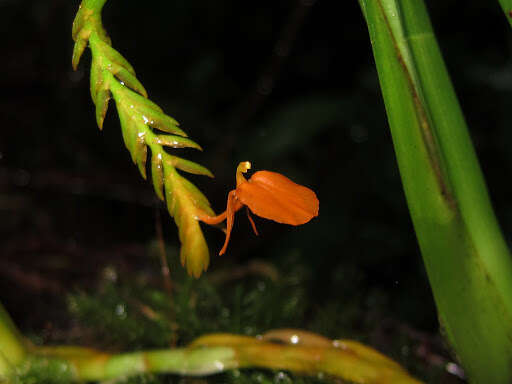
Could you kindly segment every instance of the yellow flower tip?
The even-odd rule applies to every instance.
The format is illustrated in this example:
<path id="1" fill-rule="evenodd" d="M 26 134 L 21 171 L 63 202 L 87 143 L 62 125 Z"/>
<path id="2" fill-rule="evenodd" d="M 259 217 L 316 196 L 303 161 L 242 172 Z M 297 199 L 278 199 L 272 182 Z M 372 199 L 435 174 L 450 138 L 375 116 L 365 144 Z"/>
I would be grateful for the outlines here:
<path id="1" fill-rule="evenodd" d="M 246 162 L 240 162 L 237 168 L 237 174 L 238 172 L 242 173 L 246 173 L 249 170 L 251 169 L 251 163 L 248 161 L 244 161 Z"/>
<path id="2" fill-rule="evenodd" d="M 247 181 L 242 174 L 245 173 L 250 169 L 251 169 L 251 164 L 248 160 L 244 162 L 240 162 L 237 168 L 236 173 L 236 183 L 237 187 L 242 183 Z"/>

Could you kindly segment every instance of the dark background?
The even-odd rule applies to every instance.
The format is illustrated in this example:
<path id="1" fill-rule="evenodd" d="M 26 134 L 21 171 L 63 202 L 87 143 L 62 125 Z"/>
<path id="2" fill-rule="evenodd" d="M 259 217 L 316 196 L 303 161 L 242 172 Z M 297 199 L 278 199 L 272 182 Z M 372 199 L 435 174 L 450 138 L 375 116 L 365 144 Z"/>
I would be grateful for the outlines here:
<path id="1" fill-rule="evenodd" d="M 309 274 L 304 283 L 309 307 L 301 327 L 327 332 L 330 337 L 353 337 L 369 343 L 408 364 L 408 355 L 414 355 L 416 373 L 438 368 L 437 379 L 457 382 L 441 368 L 450 358 L 439 337 L 435 308 L 404 198 L 373 61 L 368 35 L 357 1 L 303 3 L 289 0 L 251 2 L 239 1 L 124 1 L 109 1 L 104 8 L 104 23 L 116 49 L 130 61 L 153 100 L 178 121 L 189 136 L 203 147 L 204 151 L 178 150 L 174 153 L 207 166 L 217 178 L 189 177 L 208 196 L 216 213 L 224 210 L 226 194 L 234 185 L 234 171 L 239 161 L 250 160 L 254 168 L 277 171 L 315 190 L 320 200 L 320 216 L 304 227 L 287 227 L 256 218 L 261 236 L 255 238 L 244 215 L 238 215 L 227 255 L 217 258 L 224 234 L 210 228 L 203 228 L 212 253 L 211 274 L 259 260 L 276 268 L 282 276 L 298 265 Z M 159 263 L 145 255 L 155 239 L 155 211 L 159 210 L 171 257 L 177 257 L 178 240 L 175 226 L 155 197 L 150 183 L 143 181 L 123 144 L 117 115 L 112 103 L 102 133 L 97 129 L 88 88 L 90 54 L 87 50 L 77 72 L 71 70 L 71 25 L 79 1 L 57 0 L 22 1 L 0 0 L 0 31 L 1 39 L 0 79 L 0 297 L 21 328 L 46 340 L 60 340 L 56 334 L 66 328 L 65 297 L 69 291 L 94 289 L 97 280 L 109 265 L 128 276 L 143 265 Z M 512 231 L 511 172 L 512 75 L 510 71 L 511 31 L 497 1 L 447 1 L 429 1 L 433 24 L 468 123 L 503 231 L 509 242 Z M 319 311 L 330 326 L 317 326 Z"/>

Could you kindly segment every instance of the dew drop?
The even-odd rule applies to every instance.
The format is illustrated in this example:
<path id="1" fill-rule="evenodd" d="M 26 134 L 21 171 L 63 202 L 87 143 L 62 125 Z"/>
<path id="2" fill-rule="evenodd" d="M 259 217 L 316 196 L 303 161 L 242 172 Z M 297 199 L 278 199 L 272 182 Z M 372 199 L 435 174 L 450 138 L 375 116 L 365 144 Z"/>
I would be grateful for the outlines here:
<path id="1" fill-rule="evenodd" d="M 274 377 L 273 383 L 278 384 L 291 384 L 292 382 L 292 380 L 289 375 L 285 372 L 279 371 L 281 372 L 277 372 Z"/>
<path id="2" fill-rule="evenodd" d="M 123 319 L 126 318 L 126 309 L 124 304 L 118 304 L 115 309 L 115 312 L 117 316 Z"/>

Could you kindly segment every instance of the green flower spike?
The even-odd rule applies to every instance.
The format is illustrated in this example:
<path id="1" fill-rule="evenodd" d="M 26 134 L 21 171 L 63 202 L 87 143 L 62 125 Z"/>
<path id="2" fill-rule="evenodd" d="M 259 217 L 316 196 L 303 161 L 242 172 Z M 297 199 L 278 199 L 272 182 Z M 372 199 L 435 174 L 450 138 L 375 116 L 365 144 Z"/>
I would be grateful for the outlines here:
<path id="1" fill-rule="evenodd" d="M 102 128 L 110 99 L 114 99 L 119 117 L 124 141 L 133 161 L 138 167 L 142 176 L 146 179 L 148 148 L 150 149 L 152 182 L 157 196 L 162 200 L 166 200 L 169 213 L 174 219 L 179 231 L 179 237 L 182 244 L 181 253 L 181 265 L 186 265 L 188 273 L 197 278 L 207 269 L 209 262 L 209 252 L 197 218 L 203 215 L 213 216 L 214 214 L 206 197 L 191 183 L 178 173 L 177 169 L 194 174 L 214 177 L 209 170 L 198 164 L 170 154 L 163 148 L 193 148 L 201 150 L 200 146 L 190 139 L 175 120 L 164 113 L 160 107 L 148 99 L 146 90 L 136 77 L 134 69 L 122 55 L 114 49 L 101 21 L 101 11 L 106 0 L 83 0 L 73 24 L 72 36 L 75 42 L 72 60 L 72 64 L 75 71 L 87 44 L 92 54 L 90 85 L 91 96 L 96 108 L 97 127 Z"/>

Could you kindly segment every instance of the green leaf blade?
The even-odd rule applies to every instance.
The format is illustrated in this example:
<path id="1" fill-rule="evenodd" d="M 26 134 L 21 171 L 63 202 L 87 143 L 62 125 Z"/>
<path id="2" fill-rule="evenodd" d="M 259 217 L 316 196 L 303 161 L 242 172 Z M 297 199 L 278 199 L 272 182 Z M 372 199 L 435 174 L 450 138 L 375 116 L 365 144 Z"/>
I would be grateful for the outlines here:
<path id="1" fill-rule="evenodd" d="M 397 158 L 409 208 L 443 327 L 448 338 L 473 383 L 495 383 L 512 382 L 512 266 L 510 254 L 503 239 L 491 206 L 484 180 L 461 111 L 433 33 L 425 6 L 421 0 L 360 0 L 368 25 Z"/>

